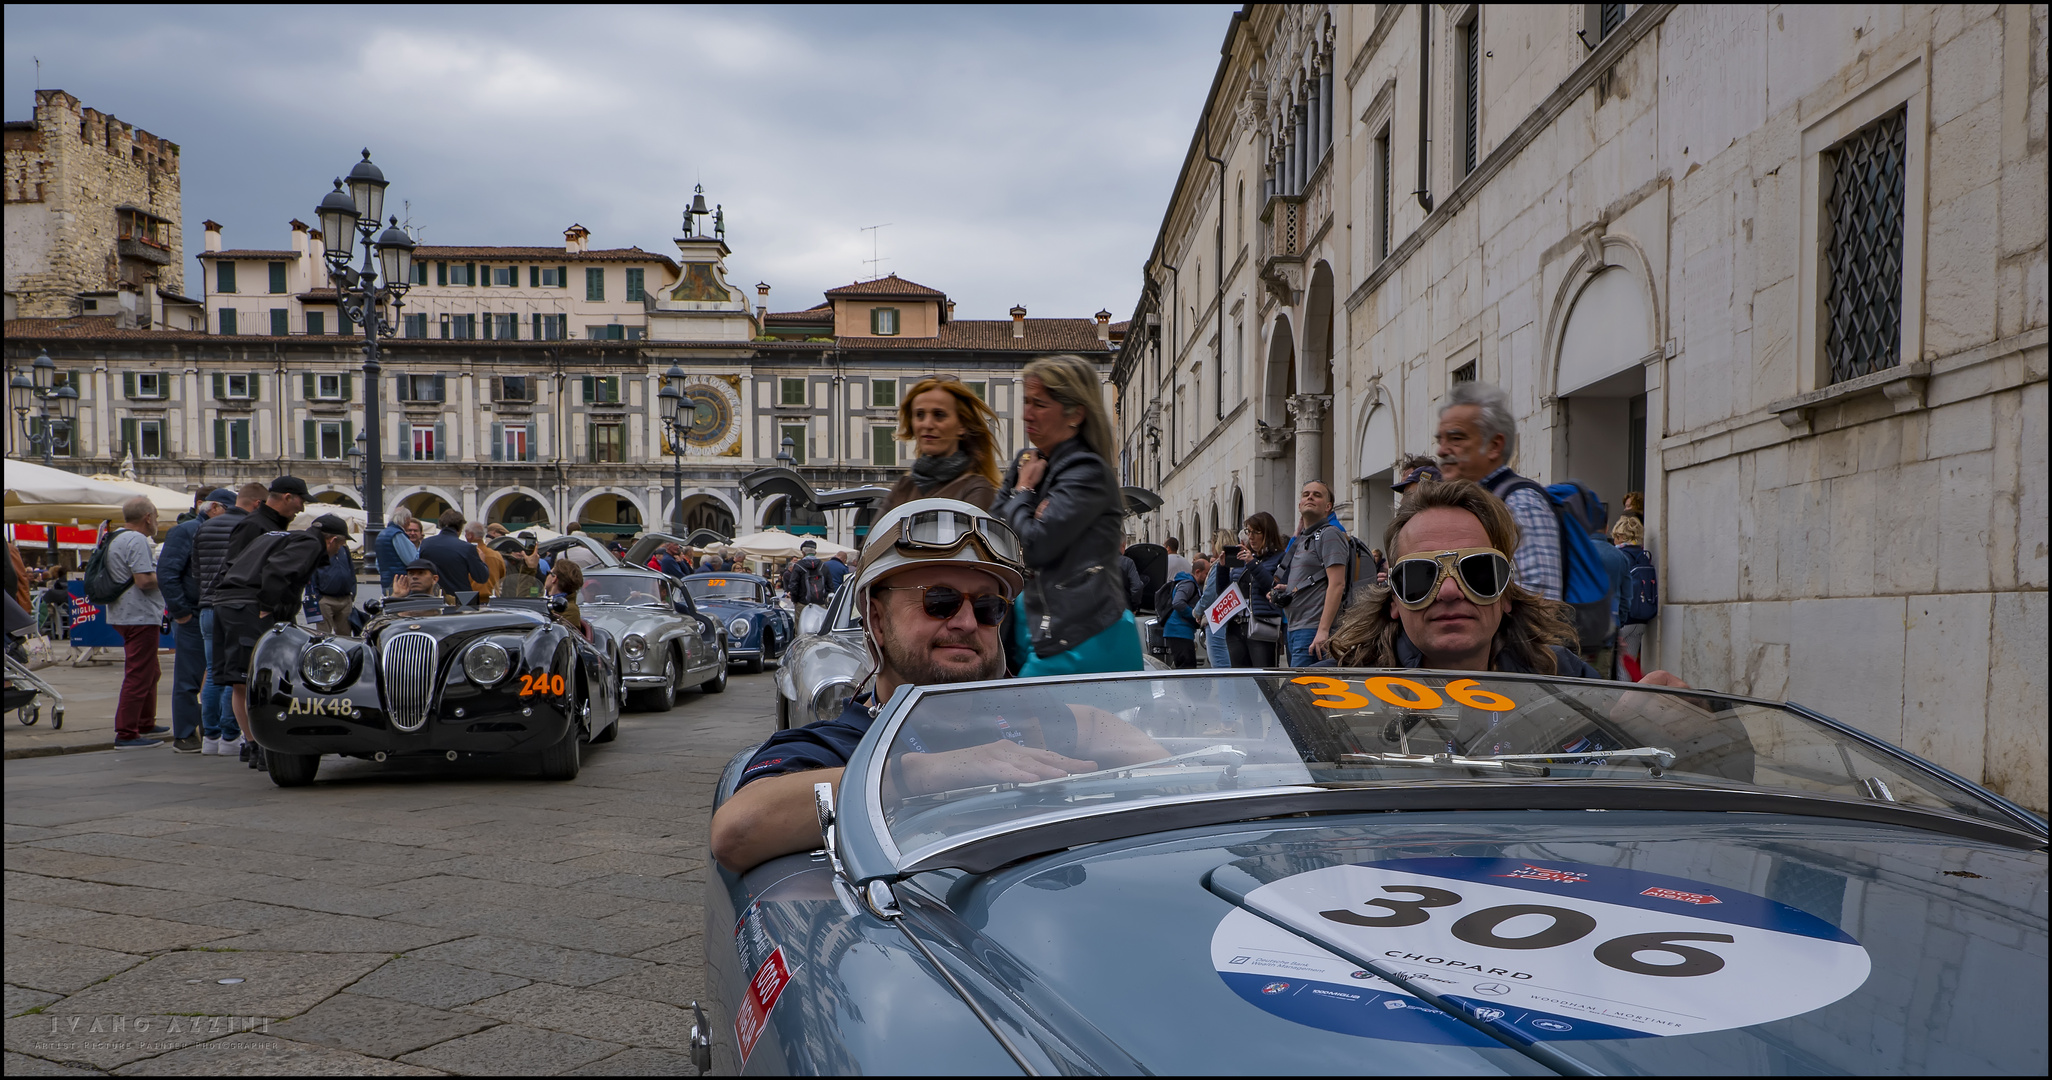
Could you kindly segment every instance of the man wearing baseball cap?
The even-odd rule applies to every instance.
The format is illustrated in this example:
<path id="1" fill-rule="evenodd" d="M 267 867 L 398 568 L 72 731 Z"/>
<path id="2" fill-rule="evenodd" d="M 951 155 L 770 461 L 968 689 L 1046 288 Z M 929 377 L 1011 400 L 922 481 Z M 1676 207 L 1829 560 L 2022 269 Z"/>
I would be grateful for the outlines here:
<path id="1" fill-rule="evenodd" d="M 270 532 L 289 529 L 292 521 L 304 508 L 310 496 L 306 484 L 299 478 L 287 475 L 278 477 L 270 483 L 266 499 L 236 525 L 229 535 L 224 567 L 234 562 L 245 548 L 258 537 Z"/>
<path id="2" fill-rule="evenodd" d="M 258 638 L 274 623 L 291 620 L 311 575 L 347 545 L 347 522 L 333 514 L 323 514 L 304 531 L 273 530 L 260 534 L 229 561 L 216 583 L 214 604 L 218 654 L 224 682 L 232 687 L 232 705 L 241 731 L 249 731 L 247 705 L 248 661 Z M 249 516 L 252 520 L 275 506 L 270 501 Z"/>
<path id="3" fill-rule="evenodd" d="M 188 753 L 219 752 L 220 731 L 204 726 L 201 697 L 207 671 L 206 642 L 199 616 L 200 583 L 193 571 L 194 540 L 202 524 L 236 504 L 236 494 L 228 489 L 215 489 L 197 503 L 195 516 L 171 528 L 158 557 L 159 582 L 172 623 L 175 657 L 171 702 L 174 751 Z"/>
<path id="4" fill-rule="evenodd" d="M 874 689 L 854 697 L 837 717 L 773 734 L 746 763 L 738 789 L 715 813 L 710 836 L 712 854 L 729 869 L 741 873 L 773 857 L 818 848 L 821 838 L 814 807 L 813 784 L 838 781 L 851 752 L 867 732 L 878 710 L 900 686 L 969 682 L 1002 678 L 1006 672 L 999 625 L 1025 580 L 1017 537 L 1001 522 L 970 503 L 927 498 L 897 506 L 873 527 L 854 586 L 854 601 L 862 609 L 875 676 Z M 1092 753 L 1098 760 L 1080 760 L 1006 739 L 993 727 L 988 741 L 956 750 L 903 755 L 898 764 L 905 777 L 922 777 L 921 790 L 938 790 L 978 783 L 1031 781 L 1161 757 L 1159 746 L 1110 715 L 1077 706 L 1077 753 Z"/>

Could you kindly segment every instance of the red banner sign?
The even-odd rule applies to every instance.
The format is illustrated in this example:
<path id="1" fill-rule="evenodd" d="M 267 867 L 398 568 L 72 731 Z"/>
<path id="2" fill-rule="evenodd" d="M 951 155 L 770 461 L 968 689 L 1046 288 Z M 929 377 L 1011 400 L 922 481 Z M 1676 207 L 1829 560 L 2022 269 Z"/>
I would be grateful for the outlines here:
<path id="1" fill-rule="evenodd" d="M 766 959 L 753 976 L 738 1007 L 735 1022 L 737 1044 L 744 1065 L 767 1023 L 767 1018 L 789 981 L 789 973 L 780 947 Z"/>

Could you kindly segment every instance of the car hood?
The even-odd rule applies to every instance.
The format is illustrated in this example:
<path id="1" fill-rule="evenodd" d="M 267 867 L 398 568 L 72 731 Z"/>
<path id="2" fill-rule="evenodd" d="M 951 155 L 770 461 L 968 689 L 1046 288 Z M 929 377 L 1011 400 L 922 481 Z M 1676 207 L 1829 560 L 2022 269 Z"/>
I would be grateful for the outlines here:
<path id="1" fill-rule="evenodd" d="M 1074 1047 L 1111 1046 L 1151 1072 L 1268 1074 L 1358 1071 L 1370 1060 L 1376 1072 L 1541 1071 L 1540 1063 L 1446 1012 L 1465 1009 L 1473 1021 L 1603 1072 L 2043 1072 L 2046 1066 L 2046 855 L 1888 826 L 1761 815 L 1528 811 L 1422 815 L 1203 830 L 1171 838 L 1095 844 L 979 877 L 942 870 L 900 885 L 918 922 L 994 972 Z M 1440 1004 L 1363 969 L 1378 965 Z M 1230 1037 L 1192 1039 L 1197 1027 Z"/>
<path id="2" fill-rule="evenodd" d="M 726 614 L 751 614 L 769 610 L 768 606 L 757 602 L 738 599 L 695 598 L 694 602 L 699 609 Z"/>
<path id="3" fill-rule="evenodd" d="M 443 637 L 488 632 L 526 633 L 548 624 L 549 620 L 539 613 L 522 609 L 485 606 L 474 608 L 429 607 L 418 610 L 396 609 L 382 613 L 365 627 L 365 639 L 372 640 L 393 629 L 417 629 Z"/>

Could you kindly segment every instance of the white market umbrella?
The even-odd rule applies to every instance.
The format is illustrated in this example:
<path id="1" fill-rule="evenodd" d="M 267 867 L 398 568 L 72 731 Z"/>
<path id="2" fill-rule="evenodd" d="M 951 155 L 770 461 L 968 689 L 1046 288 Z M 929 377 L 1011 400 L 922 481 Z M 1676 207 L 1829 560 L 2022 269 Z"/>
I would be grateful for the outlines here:
<path id="1" fill-rule="evenodd" d="M 736 537 L 728 546 L 750 557 L 776 559 L 795 558 L 801 555 L 800 545 L 808 540 L 816 543 L 818 557 L 825 558 L 837 553 L 853 554 L 854 550 L 817 537 L 792 534 L 780 529 L 772 528 L 764 531 Z"/>
<path id="2" fill-rule="evenodd" d="M 194 499 L 192 495 L 156 485 L 111 474 L 93 474 L 90 479 L 126 489 L 131 497 L 142 495 L 149 497 L 159 512 L 160 522 L 168 521 L 174 524 L 178 515 L 192 510 Z"/>
<path id="3" fill-rule="evenodd" d="M 82 523 L 91 524 L 122 518 L 121 505 L 138 493 L 115 484 L 17 459 L 8 459 L 4 467 L 4 517 L 6 522 Z"/>

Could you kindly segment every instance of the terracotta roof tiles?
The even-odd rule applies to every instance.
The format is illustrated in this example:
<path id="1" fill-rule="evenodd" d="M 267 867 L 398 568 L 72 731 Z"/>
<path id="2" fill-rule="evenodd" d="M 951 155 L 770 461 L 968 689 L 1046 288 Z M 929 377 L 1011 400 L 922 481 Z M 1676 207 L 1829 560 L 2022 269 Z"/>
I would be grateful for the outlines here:
<path id="1" fill-rule="evenodd" d="M 945 294 L 941 291 L 900 278 L 895 273 L 885 277 L 862 282 L 853 283 L 830 290 L 825 293 L 826 297 L 913 296 L 945 299 Z"/>
<path id="2" fill-rule="evenodd" d="M 579 252 L 566 251 L 561 245 L 545 247 L 502 246 L 424 246 L 416 247 L 415 260 L 451 260 L 456 259 L 585 262 L 625 262 L 656 261 L 675 269 L 677 263 L 668 256 L 634 247 L 611 249 L 595 249 Z"/>
<path id="3" fill-rule="evenodd" d="M 201 259 L 229 259 L 233 260 L 254 259 L 282 259 L 289 260 L 299 258 L 303 253 L 293 250 L 241 249 L 229 249 L 216 252 L 202 252 L 197 257 Z"/>

